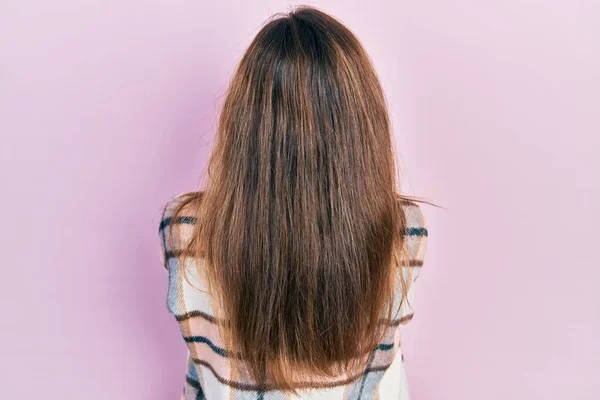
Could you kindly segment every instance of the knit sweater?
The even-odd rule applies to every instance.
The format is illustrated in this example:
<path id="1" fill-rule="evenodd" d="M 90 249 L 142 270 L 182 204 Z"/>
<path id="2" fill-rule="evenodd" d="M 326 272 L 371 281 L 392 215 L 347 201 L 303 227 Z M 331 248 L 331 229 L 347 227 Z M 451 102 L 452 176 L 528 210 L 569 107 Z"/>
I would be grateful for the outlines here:
<path id="1" fill-rule="evenodd" d="M 274 390 L 267 390 L 258 386 L 242 368 L 232 368 L 232 362 L 238 362 L 224 346 L 218 331 L 205 281 L 198 278 L 196 267 L 202 267 L 203 260 L 189 258 L 183 266 L 176 255 L 189 237 L 196 219 L 192 216 L 182 216 L 172 220 L 172 212 L 181 199 L 181 195 L 173 198 L 165 205 L 159 229 L 163 263 L 168 273 L 168 286 L 166 298 L 167 309 L 175 317 L 188 348 L 185 377 L 181 399 L 190 400 L 229 400 L 233 399 L 272 400 L 291 400 L 295 398 L 292 394 Z M 414 292 L 411 284 L 408 294 L 408 301 L 400 302 L 401 297 L 399 288 L 395 296 L 394 310 L 399 310 L 386 331 L 385 338 L 372 352 L 365 370 L 356 376 L 340 376 L 334 379 L 325 380 L 321 379 L 302 382 L 302 387 L 299 391 L 300 399 L 347 400 L 408 400 L 409 396 L 404 366 L 404 360 L 400 346 L 400 325 L 409 322 L 414 314 L 413 304 Z M 402 202 L 406 218 L 406 229 L 404 233 L 408 248 L 409 263 L 401 267 L 401 272 L 414 281 L 418 276 L 423 263 L 428 232 L 424 224 L 423 215 L 418 204 L 411 202 Z M 175 234 L 174 248 L 170 246 L 170 224 L 175 224 Z M 187 281 L 181 271 L 186 268 Z"/>

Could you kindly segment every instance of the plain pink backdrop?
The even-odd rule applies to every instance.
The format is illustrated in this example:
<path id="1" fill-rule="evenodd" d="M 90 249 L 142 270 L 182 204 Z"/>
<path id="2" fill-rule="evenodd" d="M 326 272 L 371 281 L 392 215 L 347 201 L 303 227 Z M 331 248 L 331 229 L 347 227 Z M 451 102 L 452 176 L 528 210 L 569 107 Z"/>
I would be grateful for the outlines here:
<path id="1" fill-rule="evenodd" d="M 594 0 L 350 1 L 310 1 L 341 19 L 358 34 L 373 59 L 388 95 L 407 193 L 427 197 L 446 209 L 424 208 L 430 232 L 429 250 L 418 285 L 417 317 L 407 327 L 404 342 L 409 382 L 414 399 L 498 400 L 503 399 L 600 399 L 600 265 L 598 256 L 600 109 L 600 5 Z M 3 0 L 0 5 L 0 148 L 3 227 L 0 239 L 3 260 L 0 397 L 6 399 L 178 399 L 183 382 L 186 349 L 176 324 L 165 308 L 166 274 L 160 263 L 157 230 L 159 208 L 172 195 L 195 188 L 211 147 L 216 112 L 236 61 L 268 14 L 289 9 L 290 1 L 88 0 Z"/>

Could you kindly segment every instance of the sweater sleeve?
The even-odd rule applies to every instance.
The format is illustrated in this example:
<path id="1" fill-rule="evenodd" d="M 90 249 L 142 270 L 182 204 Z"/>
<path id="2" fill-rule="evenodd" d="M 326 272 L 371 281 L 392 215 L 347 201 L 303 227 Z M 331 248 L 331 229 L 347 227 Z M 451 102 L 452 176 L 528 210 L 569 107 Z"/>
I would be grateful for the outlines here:
<path id="1" fill-rule="evenodd" d="M 193 282 L 197 280 L 194 260 L 187 260 L 183 266 L 179 256 L 182 251 L 186 248 L 190 240 L 195 220 L 193 216 L 185 214 L 174 217 L 174 213 L 178 205 L 185 199 L 183 194 L 175 197 L 168 201 L 163 210 L 159 227 L 159 235 L 162 263 L 168 274 L 167 308 L 172 313 L 176 315 L 185 314 L 190 306 L 194 304 L 194 300 L 196 296 L 191 289 L 190 280 Z"/>
<path id="2" fill-rule="evenodd" d="M 161 254 L 161 259 L 163 267 L 168 271 L 169 260 L 173 253 L 170 237 L 171 233 L 171 218 L 177 204 L 176 200 L 179 196 L 171 199 L 162 207 L 161 218 L 158 230 Z"/>
<path id="3" fill-rule="evenodd" d="M 186 252 L 194 234 L 194 226 L 197 224 L 193 206 L 186 205 L 178 215 L 174 215 L 176 208 L 188 198 L 187 193 L 175 197 L 165 205 L 159 230 L 161 247 L 163 253 L 164 265 L 168 273 L 167 308 L 178 320 L 187 316 L 198 314 L 213 316 L 211 298 L 205 278 L 201 271 L 205 270 L 203 258 L 199 258 L 192 254 L 182 257 L 182 252 Z M 186 325 L 182 319 L 182 330 Z"/>
<path id="4" fill-rule="evenodd" d="M 172 198 L 163 206 L 159 228 L 160 245 L 162 265 L 168 270 L 169 261 L 176 253 L 184 248 L 190 238 L 188 226 L 194 224 L 193 216 L 183 215 L 173 220 L 173 215 L 176 209 L 185 199 L 188 193 L 183 193 Z"/>
<path id="5" fill-rule="evenodd" d="M 406 219 L 406 226 L 404 234 L 407 253 L 407 259 L 401 267 L 401 272 L 403 275 L 405 282 L 409 283 L 409 288 L 406 299 L 400 303 L 400 323 L 404 324 L 410 321 L 414 315 L 415 311 L 414 306 L 415 297 L 414 284 L 418 277 L 422 268 L 427 247 L 428 231 L 421 208 L 417 203 L 411 202 L 404 204 L 404 208 Z"/>

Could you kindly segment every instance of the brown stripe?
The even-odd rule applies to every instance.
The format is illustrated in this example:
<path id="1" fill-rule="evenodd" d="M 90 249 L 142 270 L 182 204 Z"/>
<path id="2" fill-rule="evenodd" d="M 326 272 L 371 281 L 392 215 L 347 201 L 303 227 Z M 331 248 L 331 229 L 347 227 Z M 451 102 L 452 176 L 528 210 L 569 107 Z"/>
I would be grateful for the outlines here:
<path id="1" fill-rule="evenodd" d="M 181 322 L 192 318 L 199 317 L 200 317 L 212 323 L 217 324 L 221 323 L 221 321 L 217 319 L 217 318 L 213 316 L 198 310 L 193 311 L 189 312 L 179 315 L 176 315 L 175 317 L 177 321 Z"/>
<path id="2" fill-rule="evenodd" d="M 401 324 L 403 324 L 413 319 L 414 313 L 410 313 L 412 314 L 409 314 L 400 318 L 400 319 L 395 320 L 392 322 L 392 326 L 397 326 Z"/>
<path id="3" fill-rule="evenodd" d="M 174 251 L 167 251 L 164 257 L 168 260 L 184 255 L 188 257 L 195 257 L 194 253 L 188 250 L 178 250 Z M 417 267 L 423 267 L 423 260 L 412 259 L 407 262 L 402 260 L 402 266 Z M 168 266 L 165 262 L 165 268 Z M 419 239 L 419 244 L 421 242 Z"/>
<path id="4" fill-rule="evenodd" d="M 302 389 L 312 389 L 331 388 L 346 385 L 359 379 L 369 373 L 374 372 L 384 371 L 389 368 L 391 364 L 387 364 L 387 365 L 375 367 L 370 367 L 366 368 L 364 373 L 361 373 L 343 380 L 332 382 L 300 382 L 295 384 L 293 388 Z M 231 387 L 238 390 L 251 391 L 262 391 L 277 390 L 279 389 L 271 385 L 261 385 L 261 386 L 248 383 L 235 382 L 224 378 L 216 373 L 216 371 L 209 362 L 200 359 L 194 358 L 193 361 L 209 369 L 220 383 Z"/>
<path id="5" fill-rule="evenodd" d="M 408 263 L 404 261 L 402 262 L 402 266 L 415 267 L 422 267 L 423 265 L 423 260 L 412 259 L 408 261 Z"/>

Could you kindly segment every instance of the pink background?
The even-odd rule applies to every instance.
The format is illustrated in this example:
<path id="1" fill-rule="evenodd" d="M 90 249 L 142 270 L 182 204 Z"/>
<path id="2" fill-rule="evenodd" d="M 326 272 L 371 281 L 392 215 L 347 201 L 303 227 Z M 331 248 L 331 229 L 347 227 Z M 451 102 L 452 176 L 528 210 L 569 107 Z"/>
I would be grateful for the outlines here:
<path id="1" fill-rule="evenodd" d="M 600 399 L 600 314 L 598 236 L 600 189 L 598 151 L 600 144 L 600 6 L 594 0 L 350 1 L 311 2 L 340 18 L 359 35 L 376 64 L 388 96 L 408 194 L 424 196 L 446 209 L 424 208 L 430 231 L 429 251 L 418 285 L 417 316 L 406 329 L 405 354 L 413 399 Z M 3 224 L 0 240 L 3 259 L 0 397 L 6 399 L 177 399 L 183 385 L 185 348 L 176 324 L 165 308 L 166 274 L 160 263 L 157 230 L 159 208 L 171 195 L 194 189 L 210 149 L 217 107 L 236 61 L 266 17 L 291 5 L 283 1 L 89 0 L 3 0 L 0 6 L 0 146 Z"/>

